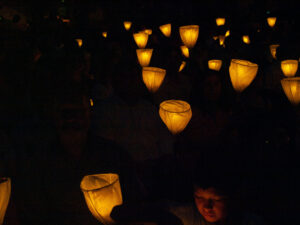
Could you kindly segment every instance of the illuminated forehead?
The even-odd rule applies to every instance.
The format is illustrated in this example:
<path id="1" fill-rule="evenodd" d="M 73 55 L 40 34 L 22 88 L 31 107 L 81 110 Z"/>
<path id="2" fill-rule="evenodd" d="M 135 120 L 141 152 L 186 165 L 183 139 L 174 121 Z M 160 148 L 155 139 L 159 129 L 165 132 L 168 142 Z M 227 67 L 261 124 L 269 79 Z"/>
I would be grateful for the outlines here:
<path id="1" fill-rule="evenodd" d="M 195 187 L 195 188 L 194 192 L 195 196 L 200 197 L 210 198 L 217 197 L 223 197 L 225 196 L 219 193 L 221 192 L 219 192 L 214 188 L 206 188 L 206 189 L 198 187 Z"/>

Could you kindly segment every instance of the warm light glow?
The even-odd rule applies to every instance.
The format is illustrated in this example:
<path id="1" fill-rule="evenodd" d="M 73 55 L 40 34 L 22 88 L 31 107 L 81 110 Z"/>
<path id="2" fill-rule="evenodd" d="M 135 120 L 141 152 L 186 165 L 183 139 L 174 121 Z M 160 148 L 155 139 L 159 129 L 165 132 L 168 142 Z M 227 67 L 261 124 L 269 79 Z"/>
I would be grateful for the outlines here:
<path id="1" fill-rule="evenodd" d="M 195 45 L 197 41 L 199 33 L 199 26 L 197 25 L 190 25 L 186 26 L 182 26 L 179 28 L 180 34 L 181 39 L 185 46 L 187 46 L 189 48 L 193 48 Z"/>
<path id="2" fill-rule="evenodd" d="M 267 20 L 267 22 L 270 27 L 274 27 L 277 19 L 276 17 L 268 17 Z"/>
<path id="3" fill-rule="evenodd" d="M 162 120 L 169 130 L 173 135 L 177 134 L 184 130 L 185 128 L 188 124 L 192 116 L 192 111 L 190 106 L 187 102 L 179 100 L 168 100 L 161 103 L 160 106 L 159 110 L 159 114 Z"/>
<path id="4" fill-rule="evenodd" d="M 186 64 L 185 60 L 184 62 L 183 60 L 179 68 L 179 72 L 180 72 L 185 68 Z"/>
<path id="5" fill-rule="evenodd" d="M 187 58 L 189 58 L 189 49 L 185 46 L 184 45 L 180 47 L 181 49 L 182 55 L 186 57 Z"/>
<path id="6" fill-rule="evenodd" d="M 152 29 L 145 29 L 144 32 L 149 35 L 153 34 L 152 33 Z"/>
<path id="7" fill-rule="evenodd" d="M 93 215 L 96 218 L 103 224 L 110 224 L 114 223 L 110 215 L 114 207 L 123 204 L 121 189 L 119 180 L 119 176 L 116 174 L 97 174 L 95 175 L 88 175 L 83 178 L 81 182 L 80 187 L 84 195 L 86 203 L 90 211 Z"/>
<path id="8" fill-rule="evenodd" d="M 287 97 L 291 103 L 295 105 L 299 104 L 300 100 L 300 77 L 293 77 L 291 78 L 285 78 L 281 80 L 281 84 L 284 91 Z"/>
<path id="9" fill-rule="evenodd" d="M 213 39 L 216 41 L 218 38 L 218 36 L 213 36 Z"/>
<path id="10" fill-rule="evenodd" d="M 285 60 L 281 62 L 281 68 L 283 72 L 286 77 L 291 77 L 295 76 L 296 73 L 298 68 L 298 60 Z"/>
<path id="11" fill-rule="evenodd" d="M 153 51 L 153 49 L 137 49 L 136 51 L 139 63 L 142 67 L 145 67 L 149 65 L 150 63 Z"/>
<path id="12" fill-rule="evenodd" d="M 254 79 L 257 73 L 258 69 L 258 65 L 249 61 L 237 59 L 232 59 L 231 62 L 229 69 L 230 76 L 233 87 L 237 92 L 241 92 L 249 86 Z"/>
<path id="13" fill-rule="evenodd" d="M 94 104 L 94 103 L 92 99 L 90 99 L 90 104 L 93 108 Z"/>
<path id="14" fill-rule="evenodd" d="M 222 60 L 214 59 L 213 60 L 209 60 L 208 63 L 208 65 L 209 69 L 213 70 L 218 71 L 221 69 L 222 64 Z"/>
<path id="15" fill-rule="evenodd" d="M 140 32 L 138 33 L 134 33 L 133 36 L 136 43 L 139 48 L 145 48 L 147 44 L 148 40 L 148 34 L 147 34 L 144 32 Z"/>
<path id="16" fill-rule="evenodd" d="M 216 22 L 217 26 L 221 26 L 225 24 L 225 18 L 216 18 Z"/>
<path id="17" fill-rule="evenodd" d="M 163 34 L 167 37 L 170 37 L 171 35 L 171 24 L 164 24 L 166 25 L 161 25 L 159 28 Z"/>
<path id="18" fill-rule="evenodd" d="M 102 32 L 102 36 L 105 38 L 107 38 L 107 34 L 108 36 L 107 32 Z"/>
<path id="19" fill-rule="evenodd" d="M 70 23 L 70 19 L 62 19 L 62 22 L 65 23 Z"/>
<path id="20" fill-rule="evenodd" d="M 270 50 L 270 52 L 273 58 L 276 59 L 276 55 L 277 49 L 280 45 L 278 44 L 274 44 L 276 45 L 271 45 L 269 46 Z"/>
<path id="21" fill-rule="evenodd" d="M 250 39 L 248 35 L 244 35 L 242 38 L 244 43 L 246 44 L 250 44 Z"/>
<path id="22" fill-rule="evenodd" d="M 143 67 L 142 75 L 143 79 L 143 81 L 148 89 L 149 91 L 153 93 L 157 91 L 161 85 L 164 79 L 166 74 L 166 70 L 164 69 L 159 68 L 155 67 Z"/>
<path id="23" fill-rule="evenodd" d="M 230 30 L 227 30 L 225 34 L 225 38 L 226 37 L 230 36 Z"/>
<path id="24" fill-rule="evenodd" d="M 224 46 L 225 39 L 225 35 L 219 35 L 219 42 L 220 46 Z"/>
<path id="25" fill-rule="evenodd" d="M 77 42 L 79 47 L 81 47 L 83 43 L 82 39 L 76 39 Z"/>
<path id="26" fill-rule="evenodd" d="M 123 25 L 124 23 L 124 27 L 127 31 L 131 28 L 132 22 L 128 21 L 124 21 Z"/>
<path id="27" fill-rule="evenodd" d="M 4 219 L 6 211 L 9 201 L 11 193 L 11 182 L 10 178 L 0 178 L 0 224 L 3 224 Z"/>

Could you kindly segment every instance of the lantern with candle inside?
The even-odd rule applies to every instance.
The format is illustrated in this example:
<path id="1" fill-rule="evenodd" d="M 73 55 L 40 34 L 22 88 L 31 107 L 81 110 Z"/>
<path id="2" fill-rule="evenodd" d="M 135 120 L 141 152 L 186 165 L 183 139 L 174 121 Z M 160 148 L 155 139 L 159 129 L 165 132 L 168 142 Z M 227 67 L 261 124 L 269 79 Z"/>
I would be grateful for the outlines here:
<path id="1" fill-rule="evenodd" d="M 221 26 L 225 24 L 225 18 L 216 18 L 216 22 L 217 26 Z"/>
<path id="2" fill-rule="evenodd" d="M 184 57 L 189 58 L 189 50 L 185 45 L 181 45 L 183 46 L 180 46 L 181 51 L 183 56 L 186 56 Z"/>
<path id="3" fill-rule="evenodd" d="M 145 48 L 147 44 L 148 40 L 148 34 L 147 34 L 144 32 L 140 32 L 138 33 L 134 33 L 133 36 L 136 43 L 139 48 Z"/>
<path id="4" fill-rule="evenodd" d="M 82 39 L 76 39 L 76 41 L 79 47 L 81 47 L 83 43 Z"/>
<path id="5" fill-rule="evenodd" d="M 136 51 L 139 63 L 142 67 L 147 67 L 150 63 L 152 55 L 153 49 L 137 49 Z"/>
<path id="6" fill-rule="evenodd" d="M 84 195 L 86 203 L 90 211 L 93 215 L 96 218 L 103 224 L 110 224 L 114 223 L 114 222 L 110 215 L 114 207 L 123 204 L 121 189 L 119 180 L 119 176 L 117 174 L 113 174 L 107 173 L 109 174 L 104 174 L 88 175 L 83 178 L 81 182 L 80 187 Z"/>
<path id="7" fill-rule="evenodd" d="M 169 130 L 173 135 L 177 134 L 183 131 L 188 124 L 192 116 L 192 111 L 190 106 L 187 102 L 180 100 L 166 100 L 160 104 L 159 113 L 160 116 L 162 120 Z"/>
<path id="8" fill-rule="evenodd" d="M 245 44 L 250 44 L 250 39 L 248 35 L 243 35 L 242 39 Z"/>
<path id="9" fill-rule="evenodd" d="M 3 223 L 6 211 L 9 201 L 11 193 L 11 182 L 10 178 L 0 178 L 0 225 L 4 224 Z"/>
<path id="10" fill-rule="evenodd" d="M 274 27 L 277 19 L 276 17 L 268 17 L 267 20 L 267 22 L 270 27 Z"/>
<path id="11" fill-rule="evenodd" d="M 286 77 L 291 77 L 295 76 L 296 73 L 298 68 L 298 60 L 285 60 L 281 62 L 281 68 L 283 72 Z"/>
<path id="12" fill-rule="evenodd" d="M 219 37 L 219 42 L 220 46 L 224 46 L 225 39 L 225 35 L 219 35 L 218 39 Z"/>
<path id="13" fill-rule="evenodd" d="M 208 61 L 208 65 L 209 69 L 213 70 L 218 71 L 221 69 L 222 64 L 222 60 L 214 59 Z"/>
<path id="14" fill-rule="evenodd" d="M 286 95 L 290 102 L 294 105 L 298 105 L 300 101 L 300 77 L 291 77 L 289 78 L 285 78 L 281 80 L 281 84 L 284 91 Z"/>
<path id="15" fill-rule="evenodd" d="M 236 91 L 240 93 L 249 86 L 256 76 L 258 69 L 258 65 L 249 61 L 245 60 L 236 59 L 232 59 L 231 62 L 229 69 L 230 77 L 233 87 Z"/>
<path id="16" fill-rule="evenodd" d="M 178 72 L 180 72 L 185 68 L 186 64 L 185 60 L 184 62 L 183 60 L 179 68 Z"/>
<path id="17" fill-rule="evenodd" d="M 144 32 L 149 35 L 152 35 L 152 29 L 145 29 Z"/>
<path id="18" fill-rule="evenodd" d="M 108 33 L 106 32 L 102 32 L 102 36 L 105 38 L 107 38 Z"/>
<path id="19" fill-rule="evenodd" d="M 181 39 L 184 45 L 188 47 L 189 48 L 193 48 L 195 45 L 197 41 L 199 33 L 199 26 L 197 25 L 189 25 L 187 26 L 181 26 L 179 29 Z"/>
<path id="20" fill-rule="evenodd" d="M 159 28 L 162 33 L 167 37 L 170 37 L 171 35 L 171 24 L 164 24 L 166 25 L 161 25 Z"/>
<path id="21" fill-rule="evenodd" d="M 273 44 L 275 45 L 270 45 L 269 48 L 270 48 L 270 52 L 273 58 L 276 59 L 276 55 L 277 49 L 279 46 L 279 44 Z"/>
<path id="22" fill-rule="evenodd" d="M 164 69 L 159 68 L 155 67 L 143 67 L 142 74 L 143 81 L 148 89 L 149 91 L 153 93 L 157 91 L 161 85 L 164 79 L 166 74 L 166 70 Z"/>
<path id="23" fill-rule="evenodd" d="M 128 21 L 124 21 L 123 23 L 124 27 L 127 31 L 131 28 L 132 22 Z"/>

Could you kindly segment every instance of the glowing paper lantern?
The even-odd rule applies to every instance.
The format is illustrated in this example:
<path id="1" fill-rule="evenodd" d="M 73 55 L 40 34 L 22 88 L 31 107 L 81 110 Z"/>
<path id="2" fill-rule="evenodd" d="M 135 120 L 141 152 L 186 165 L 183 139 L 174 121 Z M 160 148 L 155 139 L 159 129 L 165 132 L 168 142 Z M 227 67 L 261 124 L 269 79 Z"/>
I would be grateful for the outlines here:
<path id="1" fill-rule="evenodd" d="M 132 22 L 128 21 L 124 21 L 124 23 L 123 21 L 124 27 L 127 31 L 131 28 Z"/>
<path id="2" fill-rule="evenodd" d="M 226 37 L 230 36 L 230 30 L 227 30 L 225 34 L 225 38 Z"/>
<path id="3" fill-rule="evenodd" d="M 166 25 L 161 25 L 159 28 L 162 33 L 167 37 L 170 37 L 171 35 L 171 24 L 164 24 Z"/>
<path id="4" fill-rule="evenodd" d="M 277 49 L 279 46 L 279 44 L 274 44 L 276 45 L 271 45 L 269 46 L 270 50 L 270 52 L 273 58 L 276 59 L 276 53 Z"/>
<path id="5" fill-rule="evenodd" d="M 187 58 L 189 58 L 189 49 L 185 46 L 184 45 L 180 47 L 181 49 L 182 54 Z"/>
<path id="6" fill-rule="evenodd" d="M 94 103 L 92 99 L 90 99 L 90 106 L 92 106 L 93 108 L 94 104 Z"/>
<path id="7" fill-rule="evenodd" d="M 224 47 L 225 35 L 219 35 L 219 43 L 222 47 L 223 45 Z"/>
<path id="8" fill-rule="evenodd" d="M 142 74 L 143 81 L 148 89 L 149 91 L 153 93 L 157 91 L 161 85 L 164 79 L 166 74 L 166 70 L 164 69 L 159 68 L 155 67 L 143 67 Z"/>
<path id="9" fill-rule="evenodd" d="M 138 59 L 139 62 L 142 67 L 145 67 L 149 65 L 151 60 L 153 49 L 137 49 L 136 51 Z"/>
<path id="10" fill-rule="evenodd" d="M 181 26 L 179 29 L 181 39 L 185 46 L 187 46 L 189 48 L 193 48 L 197 41 L 199 33 L 199 26 L 197 25 L 190 25 L 186 26 Z"/>
<path id="11" fill-rule="evenodd" d="M 244 35 L 242 38 L 244 43 L 246 44 L 250 44 L 250 39 L 248 35 Z"/>
<path id="12" fill-rule="evenodd" d="M 213 60 L 209 60 L 208 63 L 208 65 L 209 69 L 213 70 L 218 71 L 221 69 L 222 64 L 222 60 L 214 59 Z"/>
<path id="13" fill-rule="evenodd" d="M 83 178 L 81 182 L 80 186 L 85 198 L 86 203 L 90 211 L 93 215 L 95 217 L 103 224 L 111 224 L 114 222 L 110 216 L 111 213 L 114 207 L 123 204 L 121 189 L 119 180 L 119 176 L 116 174 L 97 174 L 95 175 L 88 175 Z"/>
<path id="14" fill-rule="evenodd" d="M 270 27 L 274 27 L 277 19 L 276 17 L 268 17 L 267 20 L 267 22 Z"/>
<path id="15" fill-rule="evenodd" d="M 295 76 L 296 73 L 298 68 L 298 60 L 285 60 L 281 62 L 281 68 L 283 72 L 286 77 L 291 77 Z"/>
<path id="16" fill-rule="evenodd" d="M 218 38 L 218 36 L 213 36 L 213 39 L 216 41 Z"/>
<path id="17" fill-rule="evenodd" d="M 81 47 L 83 43 L 82 39 L 76 39 L 77 42 L 79 47 Z"/>
<path id="18" fill-rule="evenodd" d="M 221 26 L 225 24 L 225 18 L 216 18 L 216 22 L 217 26 Z"/>
<path id="19" fill-rule="evenodd" d="M 184 130 L 185 128 L 188 124 L 192 116 L 192 111 L 190 106 L 187 102 L 180 100 L 168 100 L 161 103 L 160 106 L 159 110 L 159 114 L 162 120 L 169 130 L 173 135 L 177 134 Z"/>
<path id="20" fill-rule="evenodd" d="M 245 60 L 236 59 L 232 59 L 231 62 L 229 69 L 230 76 L 233 87 L 237 92 L 241 92 L 251 84 L 251 83 L 254 79 L 257 73 L 258 69 L 258 65 L 249 61 Z"/>
<path id="21" fill-rule="evenodd" d="M 152 29 L 145 29 L 144 32 L 149 35 L 153 34 L 152 33 Z"/>
<path id="22" fill-rule="evenodd" d="M 107 32 L 102 32 L 102 36 L 105 38 L 107 38 Z"/>
<path id="23" fill-rule="evenodd" d="M 70 23 L 70 19 L 62 19 L 62 22 L 65 23 Z"/>
<path id="24" fill-rule="evenodd" d="M 281 80 L 281 84 L 284 91 L 287 97 L 291 103 L 295 105 L 299 104 L 300 100 L 300 77 L 293 77 L 291 78 L 285 78 Z"/>
<path id="25" fill-rule="evenodd" d="M 138 33 L 134 33 L 133 36 L 136 43 L 139 48 L 145 48 L 147 44 L 148 40 L 148 34 L 147 34 L 144 32 L 140 32 Z"/>
<path id="26" fill-rule="evenodd" d="M 179 72 L 180 72 L 185 68 L 186 64 L 185 60 L 184 62 L 183 60 L 179 68 Z"/>
<path id="27" fill-rule="evenodd" d="M 0 178 L 0 224 L 3 224 L 4 219 L 6 211 L 9 201 L 11 193 L 11 180 L 8 178 Z"/>

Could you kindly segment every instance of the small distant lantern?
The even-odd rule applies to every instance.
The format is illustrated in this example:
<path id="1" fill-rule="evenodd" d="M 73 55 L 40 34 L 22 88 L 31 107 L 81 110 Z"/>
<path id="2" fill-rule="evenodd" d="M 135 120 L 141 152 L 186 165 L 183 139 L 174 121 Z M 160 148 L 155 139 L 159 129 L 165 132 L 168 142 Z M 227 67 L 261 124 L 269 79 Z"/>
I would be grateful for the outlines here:
<path id="1" fill-rule="evenodd" d="M 139 63 L 142 67 L 145 67 L 149 65 L 150 63 L 153 51 L 153 49 L 137 49 L 136 51 Z"/>
<path id="2" fill-rule="evenodd" d="M 286 95 L 290 102 L 294 105 L 298 105 L 300 101 L 300 77 L 293 77 L 291 78 L 285 78 L 281 80 L 281 84 L 284 91 Z"/>
<path id="3" fill-rule="evenodd" d="M 186 64 L 185 60 L 184 62 L 183 60 L 179 68 L 179 72 L 180 72 L 185 68 Z"/>
<path id="4" fill-rule="evenodd" d="M 144 32 L 140 32 L 138 33 L 134 33 L 133 36 L 136 43 L 139 48 L 145 48 L 147 44 L 148 40 L 148 34 L 147 34 Z"/>
<path id="5" fill-rule="evenodd" d="M 192 116 L 192 111 L 190 106 L 187 102 L 180 100 L 166 100 L 160 104 L 159 113 L 160 117 L 169 130 L 173 135 L 177 134 L 183 131 L 188 124 Z"/>
<path id="6" fill-rule="evenodd" d="M 217 71 L 220 71 L 222 64 L 222 60 L 214 59 L 213 60 L 209 60 L 208 63 L 208 65 L 209 69 Z"/>
<path id="7" fill-rule="evenodd" d="M 291 77 L 295 76 L 296 73 L 298 68 L 298 60 L 285 60 L 281 62 L 281 68 L 283 72 L 286 77 Z"/>
<path id="8" fill-rule="evenodd" d="M 216 22 L 217 26 L 221 26 L 225 24 L 225 18 L 216 18 Z"/>
<path id="9" fill-rule="evenodd" d="M 276 23 L 277 18 L 275 17 L 268 17 L 267 20 L 267 22 L 270 27 L 274 27 Z"/>
<path id="10" fill-rule="evenodd" d="M 94 103 L 92 99 L 90 99 L 90 106 L 93 107 L 94 105 Z"/>
<path id="11" fill-rule="evenodd" d="M 187 58 L 189 58 L 189 49 L 184 45 L 180 47 L 183 57 L 184 56 Z"/>
<path id="12" fill-rule="evenodd" d="M 0 178 L 0 224 L 3 224 L 4 219 L 6 211 L 9 201 L 11 193 L 11 182 L 10 178 Z"/>
<path id="13" fill-rule="evenodd" d="M 102 36 L 105 38 L 107 38 L 108 33 L 106 32 L 102 32 Z"/>
<path id="14" fill-rule="evenodd" d="M 166 25 L 161 25 L 159 28 L 162 33 L 167 37 L 170 37 L 171 35 L 171 24 L 164 24 Z"/>
<path id="15" fill-rule="evenodd" d="M 145 29 L 144 32 L 149 35 L 152 35 L 152 29 Z"/>
<path id="16" fill-rule="evenodd" d="M 123 204 L 121 189 L 119 180 L 119 176 L 116 174 L 97 174 L 95 175 L 88 175 L 83 178 L 81 182 L 80 187 L 84 195 L 86 203 L 90 211 L 97 220 L 104 224 L 113 224 L 114 222 L 110 215 L 114 207 Z"/>
<path id="17" fill-rule="evenodd" d="M 157 91 L 161 85 L 164 79 L 166 74 L 166 70 L 164 69 L 159 68 L 155 67 L 143 67 L 142 74 L 143 81 L 148 89 L 149 91 L 153 93 Z"/>
<path id="18" fill-rule="evenodd" d="M 128 21 L 124 21 L 124 23 L 123 21 L 124 27 L 127 31 L 131 28 L 132 22 Z"/>
<path id="19" fill-rule="evenodd" d="M 225 34 L 225 38 L 226 37 L 230 36 L 230 30 L 227 30 Z"/>
<path id="20" fill-rule="evenodd" d="M 242 39 L 245 44 L 250 44 L 250 39 L 248 35 L 243 35 Z"/>
<path id="21" fill-rule="evenodd" d="M 79 47 L 81 47 L 83 43 L 82 39 L 76 39 L 77 42 Z"/>
<path id="22" fill-rule="evenodd" d="M 187 26 L 182 26 L 179 28 L 181 40 L 182 40 L 183 44 L 189 48 L 193 48 L 195 45 L 197 41 L 199 33 L 199 26 L 197 25 L 189 25 Z"/>
<path id="23" fill-rule="evenodd" d="M 62 19 L 63 24 L 64 23 L 68 23 L 66 24 L 70 23 L 70 19 Z"/>
<path id="24" fill-rule="evenodd" d="M 257 73 L 258 69 L 258 65 L 249 61 L 245 60 L 236 59 L 232 59 L 231 62 L 229 69 L 230 76 L 233 87 L 237 92 L 241 92 L 249 86 L 254 79 Z"/>
<path id="25" fill-rule="evenodd" d="M 218 38 L 218 36 L 213 36 L 213 39 L 216 41 Z"/>
<path id="26" fill-rule="evenodd" d="M 225 39 L 225 35 L 219 35 L 219 42 L 220 46 L 224 46 Z"/>
<path id="27" fill-rule="evenodd" d="M 281 45 L 277 44 L 273 44 L 275 45 L 270 45 L 269 48 L 270 48 L 270 52 L 273 58 L 276 59 L 276 56 L 277 48 Z"/>

